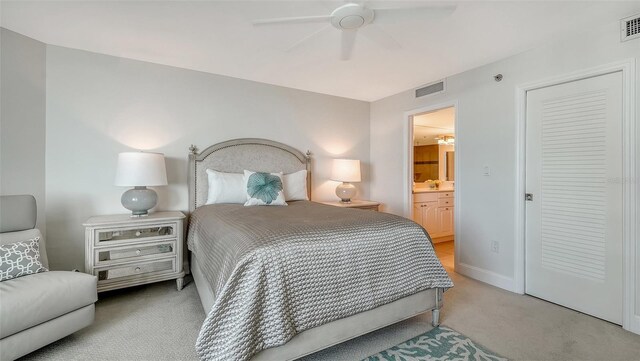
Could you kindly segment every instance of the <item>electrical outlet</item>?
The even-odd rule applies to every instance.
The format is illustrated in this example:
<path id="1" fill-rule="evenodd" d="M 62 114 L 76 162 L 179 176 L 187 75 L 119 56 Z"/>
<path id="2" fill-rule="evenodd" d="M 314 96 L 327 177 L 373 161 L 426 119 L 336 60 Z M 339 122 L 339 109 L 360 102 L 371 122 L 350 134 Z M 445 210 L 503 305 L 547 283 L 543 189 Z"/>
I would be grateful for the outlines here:
<path id="1" fill-rule="evenodd" d="M 499 253 L 499 242 L 497 241 L 492 241 L 491 244 L 491 251 L 495 253 Z"/>

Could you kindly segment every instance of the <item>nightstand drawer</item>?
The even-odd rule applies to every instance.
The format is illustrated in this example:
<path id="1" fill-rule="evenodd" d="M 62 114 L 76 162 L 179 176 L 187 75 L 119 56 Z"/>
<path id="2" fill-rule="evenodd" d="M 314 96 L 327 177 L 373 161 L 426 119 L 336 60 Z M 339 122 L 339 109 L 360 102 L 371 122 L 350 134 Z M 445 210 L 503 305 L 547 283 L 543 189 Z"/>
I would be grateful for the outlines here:
<path id="1" fill-rule="evenodd" d="M 379 210 L 379 206 L 377 205 L 373 205 L 375 206 L 365 206 L 353 207 L 354 209 L 369 210 L 373 211 L 377 211 Z"/>
<path id="2" fill-rule="evenodd" d="M 176 237 L 177 228 L 175 223 L 168 223 L 170 224 L 165 224 L 124 228 L 123 227 L 98 229 L 95 230 L 95 246 L 106 246 L 112 244 L 125 243 L 134 240 L 149 240 L 172 237 Z"/>
<path id="3" fill-rule="evenodd" d="M 175 258 L 167 259 L 143 263 L 138 263 L 131 265 L 116 266 L 102 269 L 95 269 L 94 273 L 98 278 L 98 282 L 105 282 L 118 280 L 122 278 L 148 274 L 151 273 L 163 273 L 165 272 L 170 273 L 175 272 Z"/>
<path id="4" fill-rule="evenodd" d="M 163 257 L 177 254 L 176 253 L 176 240 L 153 243 L 144 243 L 136 245 L 113 248 L 105 249 L 95 249 L 95 265 L 100 266 L 117 262 L 124 262 L 139 259 L 143 260 L 145 259 Z"/>
<path id="5" fill-rule="evenodd" d="M 323 204 L 336 207 L 345 208 L 357 209 L 366 210 L 379 211 L 380 203 L 374 201 L 362 200 L 353 200 L 350 202 L 346 203 L 338 201 L 318 202 Z"/>

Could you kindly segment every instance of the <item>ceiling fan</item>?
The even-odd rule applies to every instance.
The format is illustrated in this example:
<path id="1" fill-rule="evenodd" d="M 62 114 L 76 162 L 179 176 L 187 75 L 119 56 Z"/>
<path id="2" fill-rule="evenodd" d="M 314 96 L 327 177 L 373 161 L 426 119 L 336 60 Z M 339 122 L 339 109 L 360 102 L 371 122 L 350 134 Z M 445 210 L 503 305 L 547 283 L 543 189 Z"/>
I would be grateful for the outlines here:
<path id="1" fill-rule="evenodd" d="M 323 15 L 262 19 L 253 21 L 253 25 L 263 25 L 316 22 L 329 22 L 326 26 L 296 42 L 287 50 L 291 50 L 327 29 L 330 25 L 341 31 L 341 60 L 349 60 L 352 54 L 357 34 L 360 33 L 372 41 L 388 49 L 396 49 L 402 47 L 396 40 L 376 25 L 388 21 L 404 21 L 403 17 L 419 15 L 423 18 L 435 16 L 447 16 L 455 10 L 456 6 L 431 4 L 426 2 L 415 4 L 409 7 L 405 6 L 398 7 L 392 2 L 384 3 L 389 5 L 378 6 L 372 2 L 366 2 L 362 3 L 348 2 L 332 11 L 330 15 Z"/>

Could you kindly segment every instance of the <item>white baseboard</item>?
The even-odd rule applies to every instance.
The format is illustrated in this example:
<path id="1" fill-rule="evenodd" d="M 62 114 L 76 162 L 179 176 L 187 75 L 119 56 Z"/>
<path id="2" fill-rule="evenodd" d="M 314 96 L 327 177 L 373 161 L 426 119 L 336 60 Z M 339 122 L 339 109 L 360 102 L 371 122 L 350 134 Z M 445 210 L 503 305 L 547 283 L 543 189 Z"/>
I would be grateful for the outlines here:
<path id="1" fill-rule="evenodd" d="M 629 325 L 625 325 L 625 329 L 633 333 L 638 334 L 640 335 L 640 315 L 635 315 L 631 317 L 631 321 Z"/>
<path id="2" fill-rule="evenodd" d="M 500 274 L 463 263 L 456 263 L 455 267 L 455 271 L 463 275 L 477 280 L 512 292 L 516 292 L 515 283 L 513 278 L 510 278 Z"/>

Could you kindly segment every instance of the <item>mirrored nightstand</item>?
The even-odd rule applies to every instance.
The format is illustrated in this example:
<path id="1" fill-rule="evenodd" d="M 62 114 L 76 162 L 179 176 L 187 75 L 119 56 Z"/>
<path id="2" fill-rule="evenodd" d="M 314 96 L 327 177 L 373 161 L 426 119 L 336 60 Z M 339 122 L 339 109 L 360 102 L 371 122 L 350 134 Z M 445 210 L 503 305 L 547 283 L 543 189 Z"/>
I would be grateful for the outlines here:
<path id="1" fill-rule="evenodd" d="M 127 214 L 90 217 L 84 224 L 85 228 L 85 272 L 98 277 L 98 292 L 116 289 L 165 280 L 176 279 L 178 291 L 184 286 L 183 253 L 183 223 L 185 216 L 180 212 L 155 212 L 148 216 L 135 218 Z"/>

